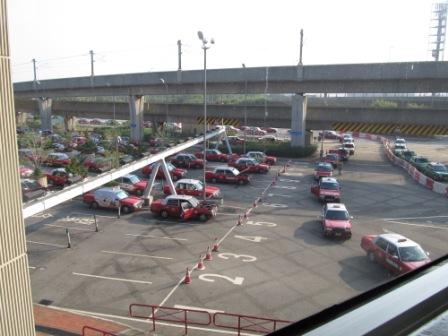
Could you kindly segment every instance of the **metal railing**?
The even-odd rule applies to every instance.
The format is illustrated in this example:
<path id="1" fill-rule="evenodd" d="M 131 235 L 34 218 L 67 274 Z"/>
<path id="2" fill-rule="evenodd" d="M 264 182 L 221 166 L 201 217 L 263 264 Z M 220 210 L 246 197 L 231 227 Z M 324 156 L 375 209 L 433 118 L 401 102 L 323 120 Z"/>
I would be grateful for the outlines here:
<path id="1" fill-rule="evenodd" d="M 131 304 L 129 307 L 129 313 L 131 317 L 146 319 L 152 322 L 153 331 L 155 331 L 157 321 L 169 322 L 183 324 L 185 329 L 185 334 L 188 334 L 188 325 L 203 326 L 211 326 L 215 327 L 235 330 L 239 336 L 244 331 L 248 331 L 266 334 L 274 331 L 291 323 L 290 321 L 252 316 L 219 312 L 211 313 L 206 311 L 191 309 L 167 307 L 154 305 L 138 304 Z"/>
<path id="2" fill-rule="evenodd" d="M 110 332 L 92 327 L 88 326 L 84 326 L 82 329 L 82 336 L 99 336 L 97 335 L 106 336 L 117 336 L 119 335 Z M 92 333 L 93 332 L 95 333 Z"/>

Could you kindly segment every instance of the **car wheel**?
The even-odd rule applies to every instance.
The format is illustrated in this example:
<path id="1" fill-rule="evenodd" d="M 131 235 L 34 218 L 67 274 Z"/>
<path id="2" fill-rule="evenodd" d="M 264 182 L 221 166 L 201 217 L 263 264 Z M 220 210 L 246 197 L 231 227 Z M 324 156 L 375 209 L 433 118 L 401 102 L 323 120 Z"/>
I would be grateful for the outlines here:
<path id="1" fill-rule="evenodd" d="M 241 180 L 238 181 L 239 185 L 243 185 L 245 182 L 245 181 L 241 179 Z"/>
<path id="2" fill-rule="evenodd" d="M 123 213 L 124 214 L 128 214 L 133 210 L 128 206 L 122 206 L 121 210 Z"/>
<path id="3" fill-rule="evenodd" d="M 202 213 L 199 217 L 199 220 L 203 222 L 204 222 L 208 219 L 207 215 L 203 214 Z"/>
<path id="4" fill-rule="evenodd" d="M 90 206 L 92 209 L 98 209 L 99 208 L 99 204 L 97 202 L 93 201 Z"/>
<path id="5" fill-rule="evenodd" d="M 375 257 L 373 252 L 369 252 L 368 251 L 367 256 L 370 262 L 371 261 L 373 263 L 375 263 Z"/>
<path id="6" fill-rule="evenodd" d="M 216 183 L 217 182 L 216 178 L 212 178 L 211 182 L 212 180 L 212 183 Z"/>
<path id="7" fill-rule="evenodd" d="M 162 218 L 168 218 L 168 212 L 165 210 L 163 210 L 160 214 Z"/>

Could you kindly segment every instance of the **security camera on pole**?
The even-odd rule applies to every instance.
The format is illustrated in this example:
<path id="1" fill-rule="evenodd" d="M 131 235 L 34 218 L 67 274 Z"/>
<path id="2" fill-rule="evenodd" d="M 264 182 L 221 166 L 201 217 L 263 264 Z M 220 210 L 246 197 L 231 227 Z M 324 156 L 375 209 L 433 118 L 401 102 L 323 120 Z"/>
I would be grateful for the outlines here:
<path id="1" fill-rule="evenodd" d="M 206 72 L 207 68 L 206 67 L 206 57 L 207 51 L 210 47 L 209 45 L 209 41 L 206 39 L 201 31 L 198 31 L 198 36 L 199 38 L 202 42 L 202 48 L 204 51 L 204 132 L 203 157 L 204 161 L 203 172 L 203 176 L 204 190 L 206 189 L 206 177 L 205 179 L 206 173 L 206 143 L 207 121 L 207 99 Z M 206 194 L 204 191 L 203 195 L 204 201 L 206 200 Z M 213 38 L 210 40 L 210 44 L 214 44 L 214 40 Z"/>

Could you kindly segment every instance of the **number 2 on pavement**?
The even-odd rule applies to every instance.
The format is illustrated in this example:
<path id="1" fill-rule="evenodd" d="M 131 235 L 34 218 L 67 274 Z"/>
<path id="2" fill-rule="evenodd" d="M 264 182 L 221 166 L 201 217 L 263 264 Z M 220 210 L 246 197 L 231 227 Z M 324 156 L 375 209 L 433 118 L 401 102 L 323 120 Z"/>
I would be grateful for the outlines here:
<path id="1" fill-rule="evenodd" d="M 207 282 L 215 282 L 215 279 L 212 278 L 219 278 L 224 279 L 230 282 L 235 285 L 242 285 L 244 279 L 245 278 L 236 276 L 238 277 L 233 278 L 226 276 L 225 276 L 218 274 L 201 274 L 199 277 L 199 279 Z"/>

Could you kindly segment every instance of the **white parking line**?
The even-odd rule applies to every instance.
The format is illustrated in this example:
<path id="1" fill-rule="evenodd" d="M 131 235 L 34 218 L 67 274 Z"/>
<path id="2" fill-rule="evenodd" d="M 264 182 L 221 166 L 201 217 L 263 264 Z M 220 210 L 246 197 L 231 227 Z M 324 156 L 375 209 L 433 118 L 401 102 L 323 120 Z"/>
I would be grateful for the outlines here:
<path id="1" fill-rule="evenodd" d="M 62 245 L 49 243 L 40 242 L 27 240 L 26 242 L 28 243 L 42 245 L 56 247 L 63 248 L 67 248 L 67 246 L 66 245 Z"/>
<path id="2" fill-rule="evenodd" d="M 151 258 L 156 259 L 173 260 L 173 258 L 167 257 L 157 256 L 147 255 L 128 253 L 115 251 L 111 251 L 103 250 L 102 253 L 114 254 L 119 255 L 129 256 L 140 257 Z"/>
<path id="3" fill-rule="evenodd" d="M 27 267 L 30 269 L 36 269 L 36 267 L 30 266 Z"/>
<path id="4" fill-rule="evenodd" d="M 127 282 L 145 284 L 152 284 L 152 282 L 139 280 L 135 280 L 119 278 L 102 276 L 74 272 L 72 272 L 73 275 L 77 275 L 87 277 L 97 278 L 101 279 L 110 280 Z"/>
<path id="5" fill-rule="evenodd" d="M 243 207 L 233 206 L 227 205 L 223 205 L 223 207 L 228 208 L 232 208 L 241 210 L 245 210 L 247 209 Z"/>
<path id="6" fill-rule="evenodd" d="M 128 234 L 124 234 L 127 236 L 136 237 L 149 238 L 162 239 L 173 240 L 184 241 L 188 241 L 188 239 L 184 238 L 177 238 L 161 236 L 149 235 L 144 235 Z"/>
<path id="7" fill-rule="evenodd" d="M 218 212 L 216 213 L 220 215 L 233 216 L 239 216 L 239 214 L 234 214 L 226 213 Z"/>
<path id="8" fill-rule="evenodd" d="M 48 224 L 44 224 L 44 226 L 58 228 L 62 228 L 71 230 L 75 230 L 87 232 L 94 232 L 94 230 L 81 228 L 72 227 L 68 227 L 60 225 Z"/>
<path id="9" fill-rule="evenodd" d="M 410 226 L 422 227 L 433 228 L 437 229 L 448 230 L 448 227 L 442 227 L 433 225 L 419 224 L 407 223 L 396 221 L 391 221 L 390 219 L 389 223 L 393 223 Z"/>
<path id="10" fill-rule="evenodd" d="M 224 311 L 220 310 L 216 310 L 204 308 L 191 306 L 178 305 L 174 305 L 174 308 L 190 310 L 195 310 L 206 311 L 212 314 L 217 313 L 224 313 Z"/>
<path id="11" fill-rule="evenodd" d="M 428 216 L 414 217 L 396 218 L 384 218 L 381 220 L 386 221 L 400 220 L 411 219 L 417 219 L 434 218 L 448 218 L 448 215 L 439 215 L 437 216 Z"/>

